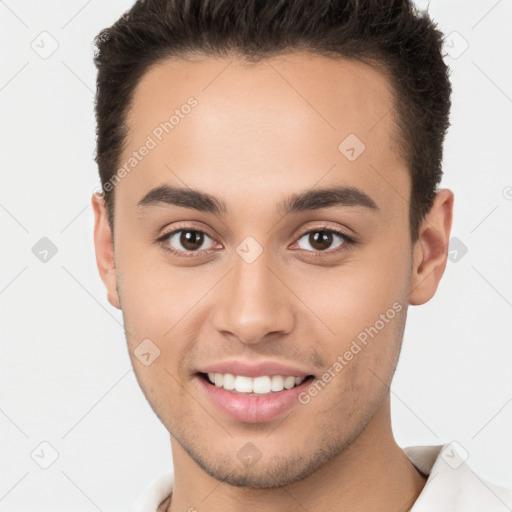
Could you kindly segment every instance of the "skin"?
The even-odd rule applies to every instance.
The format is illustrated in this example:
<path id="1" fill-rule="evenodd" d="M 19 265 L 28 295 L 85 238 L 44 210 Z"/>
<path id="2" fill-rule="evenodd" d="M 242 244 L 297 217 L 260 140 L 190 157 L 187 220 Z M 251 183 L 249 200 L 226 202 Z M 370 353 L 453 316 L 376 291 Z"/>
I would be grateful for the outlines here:
<path id="1" fill-rule="evenodd" d="M 422 305 L 433 297 L 445 269 L 452 220 L 453 192 L 440 189 L 413 245 L 409 235 L 410 176 L 394 145 L 395 129 L 390 86 L 384 74 L 360 62 L 295 53 L 245 65 L 237 57 L 162 61 L 146 73 L 137 87 L 130 112 L 127 143 L 120 161 L 125 162 L 168 115 L 194 95 L 199 104 L 115 188 L 114 240 L 102 197 L 94 195 L 96 262 L 111 304 L 123 312 L 129 351 L 135 373 L 147 400 L 170 434 L 175 478 L 174 492 L 159 506 L 159 511 L 205 510 L 212 511 L 304 511 L 337 510 L 394 512 L 410 509 L 426 482 L 395 442 L 391 426 L 389 387 L 399 358 L 408 305 Z M 396 301 L 404 307 L 306 406 L 298 403 L 277 420 L 261 423 L 239 422 L 224 415 L 206 396 L 195 374 L 203 365 L 235 357 L 252 361 L 273 360 L 298 366 L 319 378 L 347 350 L 358 334 L 374 324 Z M 347 205 L 278 216 L 274 207 L 289 194 L 335 185 L 355 186 L 371 196 L 379 210 Z M 227 213 L 218 215 L 179 206 L 161 204 L 141 208 L 136 204 L 153 188 L 164 184 L 197 188 L 226 202 Z M 185 228 L 207 232 L 194 257 L 174 255 L 164 250 L 172 241 L 154 242 L 161 235 Z M 326 225 L 352 235 L 357 243 L 336 254 L 345 240 L 335 235 L 323 252 L 307 234 Z M 366 150 L 352 163 L 337 148 L 351 132 L 364 142 Z M 160 356 L 147 367 L 134 356 L 134 348 L 147 337 L 160 349 Z M 263 254 L 248 264 L 235 250 L 248 235 L 263 247 Z M 257 447 L 262 457 L 247 469 L 236 455 L 248 441 Z M 185 252 L 178 235 L 172 242 L 173 249 Z"/>

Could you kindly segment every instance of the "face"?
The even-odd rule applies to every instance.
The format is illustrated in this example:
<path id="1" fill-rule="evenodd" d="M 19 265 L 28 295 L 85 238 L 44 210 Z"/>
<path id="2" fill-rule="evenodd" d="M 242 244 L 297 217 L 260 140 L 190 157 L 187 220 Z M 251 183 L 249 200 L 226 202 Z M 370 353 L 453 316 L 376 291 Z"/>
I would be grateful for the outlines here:
<path id="1" fill-rule="evenodd" d="M 172 437 L 208 474 L 237 486 L 270 487 L 299 480 L 344 451 L 372 422 L 383 421 L 382 409 L 399 355 L 408 304 L 423 300 L 413 295 L 416 246 L 411 245 L 409 234 L 410 177 L 393 144 L 395 131 L 390 87 L 384 75 L 362 63 L 294 53 L 251 65 L 235 59 L 167 60 L 149 70 L 137 87 L 128 122 L 129 133 L 119 167 L 127 164 L 115 189 L 115 217 L 112 256 L 116 269 L 106 270 L 110 233 L 103 206 L 96 200 L 98 261 L 113 305 L 122 308 L 132 365 L 145 396 Z"/>

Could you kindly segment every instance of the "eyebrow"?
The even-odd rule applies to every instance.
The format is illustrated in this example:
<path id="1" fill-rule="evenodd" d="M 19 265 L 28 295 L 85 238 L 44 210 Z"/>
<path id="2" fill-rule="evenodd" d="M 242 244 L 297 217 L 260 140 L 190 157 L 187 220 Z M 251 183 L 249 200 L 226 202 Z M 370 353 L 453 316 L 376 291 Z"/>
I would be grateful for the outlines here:
<path id="1" fill-rule="evenodd" d="M 284 216 L 288 214 L 334 207 L 361 207 L 373 211 L 380 210 L 373 199 L 363 191 L 353 186 L 338 186 L 312 190 L 291 194 L 278 204 L 276 208 L 276 214 Z M 196 210 L 221 216 L 225 216 L 228 211 L 225 201 L 200 190 L 163 185 L 153 188 L 138 202 L 138 207 L 145 207 L 167 205 L 172 205 Z"/>

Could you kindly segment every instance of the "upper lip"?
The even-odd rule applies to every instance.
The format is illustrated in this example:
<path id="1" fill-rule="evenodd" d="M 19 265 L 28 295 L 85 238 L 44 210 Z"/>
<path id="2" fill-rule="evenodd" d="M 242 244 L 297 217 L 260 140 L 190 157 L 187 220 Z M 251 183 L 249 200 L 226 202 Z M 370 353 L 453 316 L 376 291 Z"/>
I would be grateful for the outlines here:
<path id="1" fill-rule="evenodd" d="M 286 376 L 305 377 L 312 374 L 308 372 L 296 367 L 274 361 L 264 361 L 256 363 L 242 360 L 226 360 L 205 366 L 198 371 L 204 373 L 213 373 L 230 374 L 250 377 L 269 376 L 273 376 L 277 375 Z"/>

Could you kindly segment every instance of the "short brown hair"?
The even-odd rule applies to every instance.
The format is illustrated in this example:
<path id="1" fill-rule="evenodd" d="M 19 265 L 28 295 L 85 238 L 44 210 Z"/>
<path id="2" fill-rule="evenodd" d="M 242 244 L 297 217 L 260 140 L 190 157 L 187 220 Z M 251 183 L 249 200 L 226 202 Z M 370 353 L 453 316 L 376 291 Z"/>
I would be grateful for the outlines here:
<path id="1" fill-rule="evenodd" d="M 326 56 L 358 59 L 371 65 L 378 65 L 386 74 L 393 88 L 397 146 L 411 176 L 410 231 L 412 241 L 418 240 L 420 223 L 431 207 L 442 175 L 443 142 L 449 125 L 451 87 L 448 68 L 442 54 L 443 35 L 426 12 L 417 10 L 409 0 L 138 0 L 120 19 L 97 35 L 95 61 L 98 70 L 96 100 L 97 140 L 96 159 L 112 228 L 114 193 L 104 187 L 116 172 L 126 136 L 126 120 L 136 86 L 150 66 L 168 57 L 237 55 L 254 62 L 286 52 L 298 50 Z"/>

